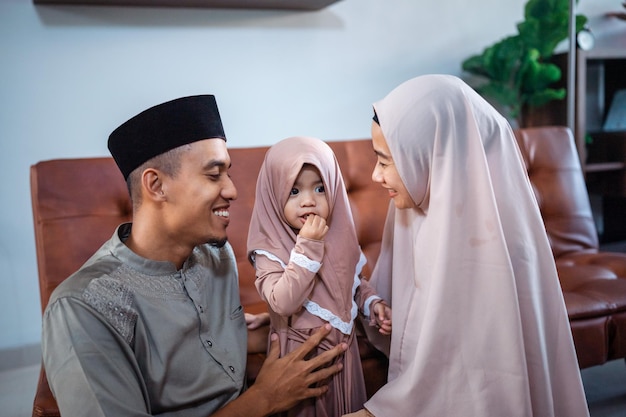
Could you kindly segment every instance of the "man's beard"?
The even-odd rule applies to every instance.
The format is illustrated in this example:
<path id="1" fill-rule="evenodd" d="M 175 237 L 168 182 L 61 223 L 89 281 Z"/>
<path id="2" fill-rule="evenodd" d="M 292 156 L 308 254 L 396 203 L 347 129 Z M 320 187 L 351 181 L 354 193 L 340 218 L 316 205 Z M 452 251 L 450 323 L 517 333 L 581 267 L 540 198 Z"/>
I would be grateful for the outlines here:
<path id="1" fill-rule="evenodd" d="M 227 237 L 220 239 L 212 238 L 207 241 L 207 244 L 218 248 L 222 248 L 227 242 L 228 241 Z"/>

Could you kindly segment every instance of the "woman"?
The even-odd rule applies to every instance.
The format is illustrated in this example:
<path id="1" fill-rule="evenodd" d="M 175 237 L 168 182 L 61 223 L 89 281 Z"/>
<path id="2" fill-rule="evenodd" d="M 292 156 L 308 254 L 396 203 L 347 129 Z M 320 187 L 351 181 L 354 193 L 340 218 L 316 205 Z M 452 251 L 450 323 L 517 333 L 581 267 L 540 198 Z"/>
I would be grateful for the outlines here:
<path id="1" fill-rule="evenodd" d="M 487 102 L 458 78 L 444 75 L 426 75 L 404 82 L 374 106 L 375 116 L 372 127 L 373 147 L 379 158 L 371 178 L 389 190 L 391 199 L 380 256 L 371 280 L 381 297 L 392 303 L 394 329 L 391 340 L 388 382 L 366 404 L 362 415 L 387 416 L 459 416 L 468 417 L 503 416 L 572 417 L 589 416 L 567 316 L 554 262 L 540 213 L 510 125 Z"/>

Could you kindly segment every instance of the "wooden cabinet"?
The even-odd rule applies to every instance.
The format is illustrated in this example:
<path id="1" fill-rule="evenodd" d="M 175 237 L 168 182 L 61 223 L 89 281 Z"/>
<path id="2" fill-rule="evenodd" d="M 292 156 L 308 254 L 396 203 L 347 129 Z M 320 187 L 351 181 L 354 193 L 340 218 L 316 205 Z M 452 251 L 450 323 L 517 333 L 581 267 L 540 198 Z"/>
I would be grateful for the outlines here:
<path id="1" fill-rule="evenodd" d="M 601 242 L 609 242 L 626 239 L 626 130 L 616 130 L 614 126 L 606 126 L 607 118 L 612 106 L 618 106 L 614 102 L 619 91 L 626 90 L 626 47 L 619 49 L 595 49 L 588 51 L 579 51 L 577 59 L 577 90 L 575 112 L 576 116 L 575 133 L 576 142 L 584 169 L 586 182 L 594 210 Z"/>
<path id="2" fill-rule="evenodd" d="M 574 136 L 584 173 L 601 242 L 608 242 L 618 240 L 626 240 L 626 128 L 622 130 L 606 129 L 605 123 L 615 97 L 620 90 L 626 90 L 626 33 L 609 44 L 599 45 L 588 51 L 577 50 L 576 63 L 576 84 Z M 567 101 L 553 101 L 542 108 L 528 110 L 524 117 L 525 126 L 537 126 L 554 124 L 567 126 Z M 554 56 L 553 61 L 561 68 L 563 76 L 559 86 L 566 87 L 567 71 L 567 54 L 563 53 Z"/>
<path id="3" fill-rule="evenodd" d="M 606 131 L 603 126 L 617 91 L 626 90 L 626 35 L 623 47 L 597 48 L 587 51 L 578 51 L 576 59 L 576 85 L 574 134 L 578 151 L 585 173 L 595 173 L 626 168 L 626 164 L 621 165 L 617 162 L 626 163 L 626 155 L 618 144 L 618 138 L 626 136 L 626 131 Z M 527 109 L 524 118 L 525 126 L 537 126 L 553 124 L 567 125 L 567 104 L 566 100 L 552 102 L 541 108 Z M 562 70 L 562 79 L 558 86 L 565 87 L 567 72 L 567 55 L 564 53 L 553 56 L 553 60 Z M 604 138 L 608 138 L 609 143 L 604 143 Z M 596 145 L 600 148 L 595 150 Z"/>
<path id="4" fill-rule="evenodd" d="M 619 91 L 626 90 L 626 46 L 625 48 L 612 50 L 603 49 L 587 51 L 579 51 L 577 59 L 577 88 L 575 112 L 576 116 L 575 136 L 580 155 L 585 162 L 585 173 L 594 173 L 624 168 L 626 157 L 623 146 L 619 145 L 620 139 L 626 140 L 626 129 L 620 132 L 613 129 L 604 129 L 608 114 Z"/>

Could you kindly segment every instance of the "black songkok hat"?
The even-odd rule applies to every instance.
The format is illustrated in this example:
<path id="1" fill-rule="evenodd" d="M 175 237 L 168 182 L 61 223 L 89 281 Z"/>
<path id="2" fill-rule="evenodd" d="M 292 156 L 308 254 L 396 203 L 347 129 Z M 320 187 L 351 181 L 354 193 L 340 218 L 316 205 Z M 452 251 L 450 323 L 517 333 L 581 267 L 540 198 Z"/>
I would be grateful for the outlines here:
<path id="1" fill-rule="evenodd" d="M 180 146 L 204 139 L 219 138 L 226 140 L 216 101 L 214 95 L 196 95 L 177 99 L 154 106 L 138 114 L 121 125 L 110 134 L 108 141 L 108 148 L 126 180 L 131 172 L 145 162 L 154 157 Z"/>

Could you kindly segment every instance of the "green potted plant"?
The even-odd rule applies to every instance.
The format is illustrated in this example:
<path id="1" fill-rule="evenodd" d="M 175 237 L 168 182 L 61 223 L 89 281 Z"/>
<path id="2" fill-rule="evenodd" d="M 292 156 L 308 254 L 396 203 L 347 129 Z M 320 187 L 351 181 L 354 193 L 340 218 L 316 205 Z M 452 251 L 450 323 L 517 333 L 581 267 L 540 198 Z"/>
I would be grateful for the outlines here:
<path id="1" fill-rule="evenodd" d="M 463 70 L 477 77 L 472 86 L 482 95 L 494 103 L 511 121 L 515 121 L 519 127 L 523 127 L 522 112 L 527 106 L 539 107 L 552 100 L 562 100 L 566 93 L 565 88 L 555 88 L 554 84 L 562 78 L 562 72 L 558 66 L 549 62 L 557 45 L 568 37 L 569 0 L 529 0 L 525 6 L 525 20 L 517 25 L 518 34 L 507 37 L 484 49 L 481 54 L 468 57 L 462 64 Z M 584 15 L 576 15 L 576 32 L 583 28 L 588 20 Z"/>

